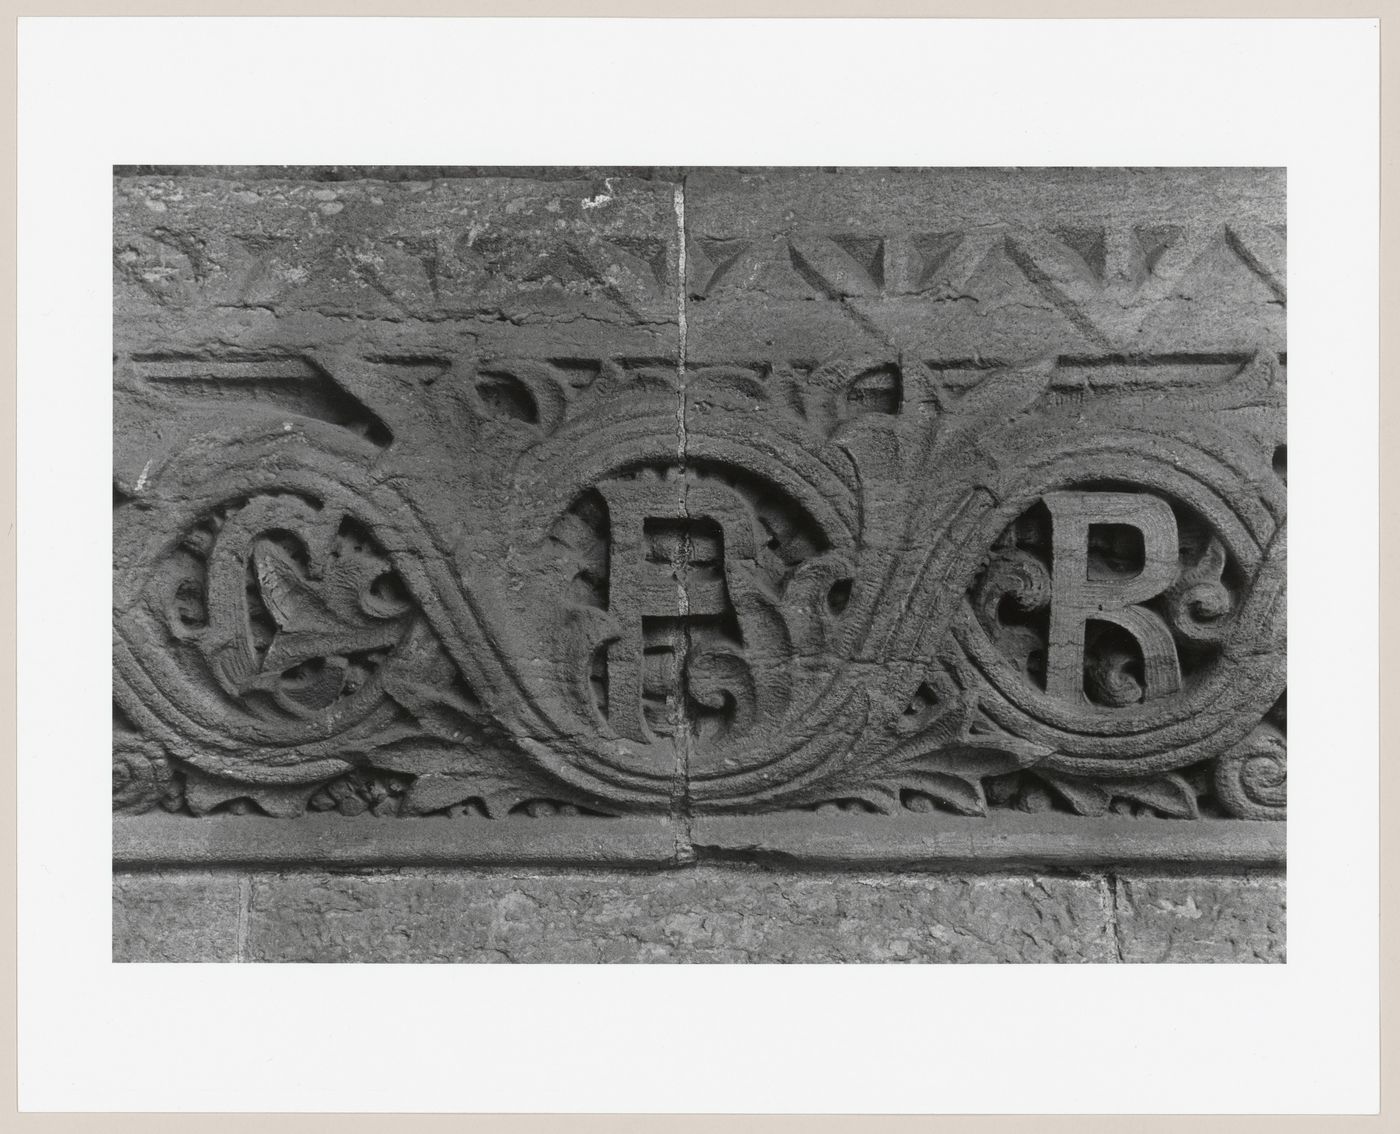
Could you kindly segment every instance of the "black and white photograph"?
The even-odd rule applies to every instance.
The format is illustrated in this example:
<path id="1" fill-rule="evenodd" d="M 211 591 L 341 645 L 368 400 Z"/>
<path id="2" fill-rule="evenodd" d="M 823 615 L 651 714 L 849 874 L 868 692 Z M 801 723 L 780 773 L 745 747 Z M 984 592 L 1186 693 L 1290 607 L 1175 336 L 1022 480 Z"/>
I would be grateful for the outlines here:
<path id="1" fill-rule="evenodd" d="M 1302 17 L 1041 11 L 821 13 L 623 12 L 624 0 L 476 16 L 409 0 L 397 12 L 185 15 L 26 16 L 18 21 L 16 698 L 18 1096 L 22 1113 L 433 1120 L 622 1119 L 814 1119 L 1033 1123 L 1126 1116 L 1368 1115 L 1380 1109 L 1386 817 L 1397 810 L 1383 752 L 1392 600 L 1381 582 L 1396 524 L 1384 509 L 1381 20 L 1353 10 Z"/>
<path id="2" fill-rule="evenodd" d="M 1277 168 L 191 168 L 114 170 L 114 957 L 127 961 L 760 962 L 1281 962 L 1285 959 L 1286 667 L 1286 172 Z"/>

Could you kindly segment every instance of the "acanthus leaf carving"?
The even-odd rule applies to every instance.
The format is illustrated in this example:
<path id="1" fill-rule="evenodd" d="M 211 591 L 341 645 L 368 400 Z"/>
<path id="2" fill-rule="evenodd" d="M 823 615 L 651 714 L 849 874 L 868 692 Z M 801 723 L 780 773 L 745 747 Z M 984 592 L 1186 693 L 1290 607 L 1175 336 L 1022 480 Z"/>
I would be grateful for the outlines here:
<path id="1" fill-rule="evenodd" d="M 1193 819 L 1200 815 L 1197 791 L 1181 776 L 1169 773 L 1158 776 L 1096 781 L 1038 771 L 1035 776 L 1054 790 L 1077 814 L 1093 817 L 1107 814 L 1115 802 L 1121 801 L 1149 808 L 1165 817 Z"/>

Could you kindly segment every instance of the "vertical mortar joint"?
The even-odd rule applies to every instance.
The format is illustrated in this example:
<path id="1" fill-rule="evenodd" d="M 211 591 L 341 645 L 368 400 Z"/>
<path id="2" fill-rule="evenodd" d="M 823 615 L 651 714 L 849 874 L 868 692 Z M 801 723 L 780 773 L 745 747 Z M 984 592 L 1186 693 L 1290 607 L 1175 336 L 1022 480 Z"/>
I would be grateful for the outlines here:
<path id="1" fill-rule="evenodd" d="M 241 963 L 247 959 L 247 944 L 250 914 L 251 879 L 247 874 L 240 876 L 239 883 L 238 911 L 235 961 Z"/>
<path id="2" fill-rule="evenodd" d="M 1109 874 L 1104 876 L 1104 882 L 1107 889 L 1106 909 L 1108 925 L 1115 951 L 1115 961 L 1122 963 L 1125 959 L 1119 923 L 1119 880 L 1117 874 Z"/>

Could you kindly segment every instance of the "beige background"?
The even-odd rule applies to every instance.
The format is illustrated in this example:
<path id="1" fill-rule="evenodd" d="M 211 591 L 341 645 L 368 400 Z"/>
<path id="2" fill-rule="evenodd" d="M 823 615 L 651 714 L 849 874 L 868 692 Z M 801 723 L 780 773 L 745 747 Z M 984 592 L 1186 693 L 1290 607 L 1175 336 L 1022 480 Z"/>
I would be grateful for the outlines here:
<path id="1" fill-rule="evenodd" d="M 998 3 L 993 0 L 977 4 L 819 3 L 812 1 L 696 4 L 420 3 L 302 3 L 249 3 L 226 5 L 183 3 L 26 5 L 10 11 L 15 15 L 213 14 L 420 15 L 738 15 L 1123 16 L 1127 10 L 1137 16 L 1375 16 L 1381 5 L 1343 2 L 1247 4 Z M 1125 1121 L 1114 1117 L 934 1118 L 743 1117 L 549 1116 L 336 1116 L 245 1117 L 16 1115 L 16 1129 L 242 1129 L 251 1123 L 268 1130 L 444 1128 L 479 1130 L 738 1130 L 1035 1130 L 1044 1132 L 1124 1129 Z M 1133 1130 L 1299 1130 L 1389 1128 L 1378 1118 L 1295 1117 L 1247 1118 L 1138 1118 L 1131 1120 Z M 1384 1101 L 1388 1102 L 1396 1068 L 1394 1036 L 1396 947 L 1393 920 L 1397 888 L 1392 872 L 1382 875 Z M 1400 443 L 1395 394 L 1382 383 L 1382 562 L 1391 562 L 1400 537 L 1394 500 L 1395 452 Z M 0 493 L 6 510 L 1 526 L 5 630 L 14 642 L 14 467 L 4 461 Z M 1391 121 L 1397 77 L 1391 21 L 1382 20 L 1383 124 Z M 1382 591 L 1380 602 L 1383 623 L 1381 669 L 1382 690 L 1389 690 L 1396 659 L 1395 635 L 1386 633 L 1395 617 L 1395 598 Z M 1381 310 L 1397 310 L 1400 291 L 1394 255 L 1383 256 Z M 7 720 L 14 721 L 14 650 L 0 658 L 0 695 Z M 4 444 L 13 452 L 14 404 L 13 367 L 8 365 Z M 1399 801 L 1393 771 L 1384 771 L 1381 784 L 1382 815 L 1391 814 Z M 14 991 L 14 922 L 3 929 L 8 995 Z M 1396 171 L 1395 142 L 1388 131 L 1383 135 L 1382 176 L 1386 186 Z M 14 303 L 10 295 L 3 328 L 7 358 L 14 359 Z M 3 916 L 14 917 L 14 873 L 4 872 Z M 1392 200 L 1385 200 L 1381 229 L 1388 238 L 1400 218 Z M 1382 862 L 1391 862 L 1396 847 L 1393 823 L 1382 829 Z M 1399 347 L 1394 329 L 1382 341 L 1383 375 Z M 1391 751 L 1396 722 L 1393 710 L 1382 722 L 1383 753 Z M 14 1058 L 10 1058 L 4 1117 L 15 1107 Z M 0 189 L 6 214 L 14 218 L 14 176 Z M 5 226 L 5 255 L 14 264 L 14 227 Z M 5 25 L 10 59 L 15 59 L 14 19 Z M 5 764 L 14 800 L 12 759 Z M 4 289 L 12 288 L 13 272 L 6 272 Z M 6 808 L 5 824 L 14 823 L 13 809 Z M 6 731 L 6 746 L 13 744 L 13 726 Z"/>

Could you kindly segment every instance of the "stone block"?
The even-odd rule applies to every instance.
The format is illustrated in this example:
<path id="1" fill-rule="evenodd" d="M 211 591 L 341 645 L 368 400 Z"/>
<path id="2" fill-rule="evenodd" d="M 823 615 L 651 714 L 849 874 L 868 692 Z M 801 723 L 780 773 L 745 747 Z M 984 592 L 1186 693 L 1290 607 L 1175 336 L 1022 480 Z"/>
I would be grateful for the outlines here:
<path id="1" fill-rule="evenodd" d="M 1174 866 L 1181 869 L 1246 871 L 1252 868 L 1282 866 L 1285 854 L 1285 824 L 1207 820 L 1184 823 L 1177 820 L 1105 816 L 1087 824 L 1081 817 L 1049 812 L 1026 814 L 1007 809 L 982 817 L 949 815 L 936 811 L 907 811 L 894 817 L 839 810 L 815 813 L 806 811 L 768 815 L 696 817 L 690 825 L 689 844 L 701 858 L 815 868 L 868 867 L 898 871 L 1027 870 L 1033 871 Z"/>
<path id="2" fill-rule="evenodd" d="M 117 341 L 133 352 L 286 349 L 297 343 L 318 347 L 369 336 L 386 357 L 414 357 L 435 342 L 438 351 L 596 357 L 601 340 L 610 354 L 673 358 L 678 327 L 675 188 L 669 183 L 623 177 L 544 180 L 521 177 L 454 178 L 418 181 L 307 181 L 260 177 L 119 177 L 113 206 Z"/>
<path id="3" fill-rule="evenodd" d="M 477 815 L 437 815 L 406 823 L 366 814 L 351 819 L 335 813 L 303 816 L 294 822 L 258 815 L 213 815 L 199 821 L 158 813 L 138 816 L 118 816 L 114 821 L 114 857 L 118 865 L 171 867 L 217 865 L 262 868 L 290 865 L 323 867 L 446 866 L 471 867 L 525 866 L 672 867 L 690 854 L 682 828 L 661 816 L 615 820 L 551 816 L 547 822 L 522 814 L 500 821 Z"/>
<path id="4" fill-rule="evenodd" d="M 240 915 L 245 878 L 232 873 L 200 871 L 141 872 L 115 874 L 113 894 L 113 960 L 119 962 L 230 962 L 239 960 Z"/>
<path id="5" fill-rule="evenodd" d="M 1249 876 L 1125 876 L 1116 879 L 1116 923 L 1122 959 L 1130 962 L 1163 963 L 1227 962 L 1242 963 L 1285 961 L 1286 888 L 1283 874 L 1260 874 Z"/>
<path id="6" fill-rule="evenodd" d="M 1282 350 L 1284 341 L 1283 170 L 1056 169 L 1042 170 L 788 170 L 698 172 L 686 177 L 689 359 L 697 363 L 778 360 L 810 364 L 835 356 L 915 357 L 950 373 L 1056 355 L 1075 357 Z"/>
<path id="7" fill-rule="evenodd" d="M 666 873 L 489 873 L 401 872 L 358 877 L 313 873 L 258 875 L 252 885 L 247 956 L 250 961 L 526 962 L 621 963 L 644 962 L 1100 962 L 1114 960 L 1103 881 L 1025 876 L 898 875 L 865 873 L 818 875 L 703 867 Z"/>

